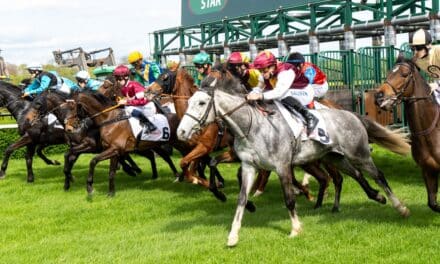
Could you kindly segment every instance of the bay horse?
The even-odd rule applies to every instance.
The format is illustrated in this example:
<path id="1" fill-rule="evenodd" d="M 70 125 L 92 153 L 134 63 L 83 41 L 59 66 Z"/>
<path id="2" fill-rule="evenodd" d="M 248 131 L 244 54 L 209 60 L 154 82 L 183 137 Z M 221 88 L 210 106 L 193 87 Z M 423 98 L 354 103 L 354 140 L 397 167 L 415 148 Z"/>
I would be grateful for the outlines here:
<path id="1" fill-rule="evenodd" d="M 10 83 L 2 81 L 0 81 L 0 106 L 6 107 L 15 119 L 18 125 L 18 131 L 21 137 L 14 143 L 8 146 L 8 147 L 5 151 L 0 171 L 0 180 L 5 177 L 9 159 L 12 153 L 17 149 L 22 147 L 26 147 L 26 152 L 25 156 L 27 171 L 27 182 L 34 182 L 34 175 L 32 167 L 34 153 L 37 152 L 38 156 L 43 159 L 46 164 L 51 165 L 60 165 L 58 161 L 48 159 L 42 152 L 45 147 L 52 145 L 65 144 L 64 130 L 62 129 L 50 127 L 47 125 L 47 121 L 42 121 L 32 124 L 27 120 L 26 115 L 29 109 L 31 102 L 21 98 L 22 92 L 21 88 Z"/>
<path id="2" fill-rule="evenodd" d="M 376 105 L 385 110 L 390 110 L 398 103 L 403 102 L 404 106 L 404 112 L 407 119 L 411 136 L 412 152 L 412 156 L 415 161 L 421 168 L 423 177 L 427 191 L 428 205 L 433 211 L 440 212 L 440 207 L 437 200 L 438 186 L 438 180 L 440 169 L 440 124 L 439 120 L 440 110 L 439 105 L 436 101 L 430 87 L 421 75 L 417 67 L 412 60 L 399 57 L 394 67 L 388 74 L 384 82 L 376 89 L 375 98 Z"/>
<path id="3" fill-rule="evenodd" d="M 94 170 L 97 163 L 103 160 L 110 159 L 109 178 L 109 195 L 114 195 L 115 191 L 114 179 L 118 157 L 119 157 L 131 152 L 141 152 L 152 149 L 166 143 L 171 143 L 173 147 L 180 151 L 185 151 L 188 144 L 178 141 L 175 133 L 178 124 L 178 120 L 175 114 L 168 114 L 167 117 L 170 127 L 169 133 L 164 133 L 169 139 L 169 141 L 138 141 L 135 135 L 133 135 L 129 122 L 124 109 L 118 108 L 113 105 L 113 101 L 101 94 L 97 93 L 79 93 L 74 96 L 75 103 L 67 104 L 62 107 L 64 111 L 68 111 L 65 123 L 65 130 L 70 133 L 79 129 L 80 117 L 89 117 L 99 128 L 100 138 L 103 149 L 103 151 L 92 158 L 90 162 L 88 178 L 87 179 L 87 191 L 90 196 L 93 192 L 93 182 Z"/>
<path id="4" fill-rule="evenodd" d="M 189 106 L 177 129 L 178 137 L 182 140 L 187 140 L 204 126 L 217 119 L 222 119 L 234 135 L 234 148 L 241 161 L 242 173 L 242 185 L 239 195 L 237 208 L 229 235 L 227 245 L 234 246 L 238 243 L 238 237 L 245 206 L 258 168 L 277 172 L 280 180 L 284 196 L 285 204 L 288 209 L 291 221 L 291 237 L 296 236 L 301 230 L 301 224 L 296 212 L 295 202 L 295 194 L 292 183 L 292 165 L 305 164 L 320 159 L 327 161 L 335 165 L 341 171 L 354 177 L 363 177 L 362 171 L 368 172 L 382 189 L 400 214 L 405 217 L 409 215 L 409 211 L 394 194 L 388 184 L 383 174 L 376 166 L 371 158 L 369 144 L 369 137 L 364 124 L 358 117 L 349 111 L 330 109 L 317 110 L 326 122 L 326 126 L 332 143 L 326 145 L 310 140 L 302 141 L 295 138 L 289 126 L 283 119 L 279 111 L 274 108 L 274 114 L 267 117 L 248 104 L 242 91 L 240 82 L 224 73 L 217 71 L 212 73 L 202 81 L 202 90 L 195 93 L 189 100 Z M 379 131 L 383 127 L 374 122 Z M 387 138 L 377 137 L 378 142 Z"/>
<path id="5" fill-rule="evenodd" d="M 90 124 L 84 124 L 79 130 L 74 133 L 68 133 L 67 136 L 69 140 L 70 149 L 64 154 L 65 160 L 64 168 L 65 180 L 64 190 L 68 190 L 70 187 L 70 183 L 72 179 L 72 169 L 80 154 L 87 153 L 100 153 L 103 149 L 99 136 L 99 128 Z M 41 94 L 31 105 L 29 112 L 33 112 L 33 115 L 37 118 L 45 116 L 49 113 L 51 113 L 55 115 L 60 123 L 63 125 L 67 116 L 67 111 L 63 111 L 63 105 L 73 103 L 67 94 L 56 91 L 46 91 Z M 131 158 L 129 154 L 126 154 L 119 159 L 119 162 L 124 170 L 129 175 L 134 176 L 142 171 Z M 152 178 L 156 179 L 158 175 L 155 159 L 154 152 L 150 149 L 137 153 L 149 159 L 152 167 Z M 154 151 L 165 160 L 176 175 L 178 174 L 176 169 L 169 155 L 162 148 L 154 148 Z"/>

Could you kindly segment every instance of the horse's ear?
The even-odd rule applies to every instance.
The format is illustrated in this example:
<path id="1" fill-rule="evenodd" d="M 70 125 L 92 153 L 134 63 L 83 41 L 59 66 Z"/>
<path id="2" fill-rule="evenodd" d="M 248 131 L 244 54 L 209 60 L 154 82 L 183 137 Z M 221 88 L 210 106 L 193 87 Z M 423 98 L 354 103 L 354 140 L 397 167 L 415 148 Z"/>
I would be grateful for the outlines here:
<path id="1" fill-rule="evenodd" d="M 113 82 L 112 82 L 109 80 L 105 80 L 103 84 L 104 88 L 106 88 L 106 89 L 112 86 L 113 86 Z"/>

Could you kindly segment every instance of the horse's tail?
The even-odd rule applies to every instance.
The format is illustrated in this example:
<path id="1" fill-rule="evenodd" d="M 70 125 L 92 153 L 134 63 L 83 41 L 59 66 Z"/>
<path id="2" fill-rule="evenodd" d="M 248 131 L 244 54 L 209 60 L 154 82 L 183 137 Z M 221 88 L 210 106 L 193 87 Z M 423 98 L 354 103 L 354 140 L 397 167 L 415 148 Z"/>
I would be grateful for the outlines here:
<path id="1" fill-rule="evenodd" d="M 403 131 L 403 129 L 396 129 L 392 130 L 374 121 L 362 116 L 358 115 L 357 116 L 363 124 L 367 131 L 370 142 L 375 143 L 393 152 L 403 156 L 408 154 L 411 150 L 410 141 L 408 137 L 408 134 Z"/>

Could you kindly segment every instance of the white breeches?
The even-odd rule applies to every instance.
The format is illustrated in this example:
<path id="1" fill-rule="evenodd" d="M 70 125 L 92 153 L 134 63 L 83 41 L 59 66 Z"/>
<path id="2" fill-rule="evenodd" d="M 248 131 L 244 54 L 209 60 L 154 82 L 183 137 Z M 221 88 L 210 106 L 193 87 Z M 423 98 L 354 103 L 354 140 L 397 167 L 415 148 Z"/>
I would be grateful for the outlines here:
<path id="1" fill-rule="evenodd" d="M 302 103 L 300 104 L 306 105 L 310 104 L 313 101 L 314 97 L 314 89 L 311 85 L 307 85 L 305 88 L 301 89 L 289 89 L 287 93 L 282 97 L 284 98 L 290 96 L 294 97 L 296 99 Z"/>
<path id="2" fill-rule="evenodd" d="M 328 90 L 329 89 L 327 81 L 322 84 L 311 84 L 314 90 L 314 97 L 319 98 L 320 98 L 324 97 Z"/>
<path id="3" fill-rule="evenodd" d="M 153 102 L 150 102 L 143 106 L 126 106 L 125 109 L 127 113 L 127 114 L 131 115 L 132 111 L 135 109 L 140 111 L 147 117 L 154 116 L 152 115 L 156 114 L 156 108 Z"/>

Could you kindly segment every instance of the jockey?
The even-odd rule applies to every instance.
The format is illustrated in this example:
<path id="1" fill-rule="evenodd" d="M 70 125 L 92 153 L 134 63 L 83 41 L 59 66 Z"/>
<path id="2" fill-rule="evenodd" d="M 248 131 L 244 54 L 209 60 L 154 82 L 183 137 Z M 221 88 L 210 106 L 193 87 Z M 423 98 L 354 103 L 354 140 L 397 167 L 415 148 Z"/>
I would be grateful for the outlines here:
<path id="1" fill-rule="evenodd" d="M 31 76 L 32 81 L 23 91 L 22 98 L 32 98 L 37 95 L 41 94 L 44 91 L 48 89 L 53 89 L 58 90 L 62 92 L 70 94 L 70 91 L 76 89 L 76 84 L 72 81 L 66 78 L 60 76 L 54 71 L 43 71 L 42 64 L 30 65 L 27 69 Z"/>
<path id="2" fill-rule="evenodd" d="M 249 61 L 250 61 L 249 57 L 242 53 L 238 52 L 232 52 L 230 56 L 227 60 L 227 68 L 234 76 L 238 78 L 248 91 L 252 90 L 252 88 L 257 87 L 264 87 L 264 83 L 260 77 L 260 72 L 256 69 L 250 68 Z"/>
<path id="3" fill-rule="evenodd" d="M 134 80 L 140 83 L 145 87 L 153 83 L 158 77 L 162 73 L 161 69 L 158 64 L 153 62 L 149 62 L 143 59 L 143 55 L 138 51 L 132 51 L 128 56 L 128 62 L 133 66 L 132 73 L 134 77 Z"/>
<path id="4" fill-rule="evenodd" d="M 78 72 L 77 72 L 75 76 L 76 82 L 77 80 L 77 85 L 80 91 L 88 90 L 93 92 L 97 91 L 102 84 L 102 82 L 97 80 L 92 79 L 91 80 L 90 75 L 87 70 L 82 70 Z"/>
<path id="5" fill-rule="evenodd" d="M 306 122 L 307 134 L 308 135 L 314 130 L 319 120 L 312 114 L 308 110 L 304 105 L 307 105 L 313 101 L 313 89 L 309 86 L 295 87 L 295 80 L 296 74 L 293 66 L 286 63 L 277 63 L 277 59 L 270 51 L 264 51 L 258 54 L 253 64 L 255 68 L 259 70 L 263 76 L 266 93 L 254 92 L 247 95 L 247 100 L 278 100 L 289 108 L 291 107 L 303 116 Z"/>
<path id="6" fill-rule="evenodd" d="M 409 43 L 414 53 L 414 60 L 416 65 L 422 70 L 427 73 L 430 77 L 434 79 L 436 83 L 430 84 L 431 88 L 438 93 L 440 90 L 440 45 L 436 45 L 432 46 L 432 38 L 428 30 L 420 29 L 409 35 Z"/>
<path id="7" fill-rule="evenodd" d="M 197 78 L 195 80 L 195 85 L 200 86 L 201 81 L 211 72 L 212 63 L 208 54 L 203 52 L 202 52 L 195 55 L 192 61 L 195 67 L 197 68 L 198 74 Z"/>
<path id="8" fill-rule="evenodd" d="M 118 84 L 121 88 L 121 93 L 126 97 L 117 102 L 121 105 L 126 105 L 126 109 L 128 113 L 132 116 L 139 119 L 141 123 L 145 125 L 148 133 L 158 131 L 156 126 L 148 119 L 149 116 L 153 116 L 156 112 L 155 106 L 153 102 L 149 102 L 144 93 L 146 89 L 138 82 L 129 80 L 130 71 L 129 68 L 123 65 L 119 65 L 121 66 L 116 67 L 113 74 Z"/>
<path id="9" fill-rule="evenodd" d="M 309 62 L 306 62 L 303 55 L 299 52 L 295 52 L 290 54 L 286 62 L 291 64 L 297 68 L 300 74 L 304 75 L 308 79 L 309 83 L 313 88 L 314 92 L 314 98 L 323 98 L 328 90 L 328 86 L 327 79 L 326 75 L 322 72 L 320 68 L 314 64 Z"/>

